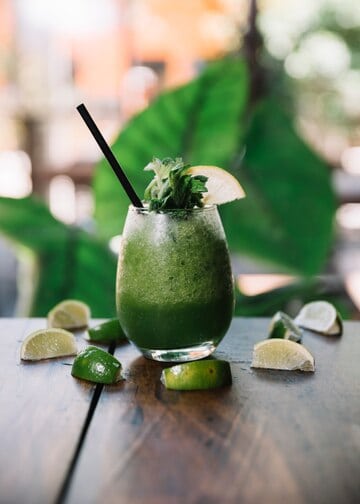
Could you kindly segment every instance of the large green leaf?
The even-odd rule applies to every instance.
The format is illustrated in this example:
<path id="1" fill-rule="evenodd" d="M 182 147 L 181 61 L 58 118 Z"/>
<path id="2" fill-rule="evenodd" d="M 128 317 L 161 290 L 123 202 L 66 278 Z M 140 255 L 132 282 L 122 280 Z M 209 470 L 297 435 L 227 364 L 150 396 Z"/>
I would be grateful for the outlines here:
<path id="1" fill-rule="evenodd" d="M 230 247 L 234 251 L 244 252 L 278 264 L 289 270 L 311 275 L 320 270 L 326 258 L 332 239 L 333 218 L 335 210 L 335 198 L 331 185 L 329 168 L 299 137 L 294 130 L 291 118 L 281 109 L 281 102 L 269 98 L 256 106 L 245 140 L 246 152 L 242 164 L 236 171 L 236 175 L 244 186 L 247 196 L 244 200 L 226 205 L 221 209 L 222 216 Z"/>
<path id="2" fill-rule="evenodd" d="M 44 316 L 54 304 L 65 298 L 76 298 L 88 303 L 94 317 L 109 317 L 114 315 L 115 309 L 114 293 L 115 289 L 116 259 L 106 246 L 84 231 L 64 224 L 53 218 L 45 205 L 31 198 L 20 199 L 0 198 L 0 231 L 16 245 L 20 244 L 25 248 L 33 252 L 36 260 L 36 280 L 32 289 L 33 297 L 30 310 L 30 314 L 34 316 Z M 28 279 L 19 277 L 19 288 L 28 283 Z"/>
<path id="3" fill-rule="evenodd" d="M 186 85 L 161 95 L 145 111 L 134 117 L 116 139 L 112 147 L 114 152 L 127 174 L 138 195 L 142 197 L 151 175 L 143 171 L 144 167 L 154 156 L 160 158 L 182 156 L 186 162 L 193 164 L 211 164 L 228 168 L 238 148 L 243 132 L 243 116 L 247 101 L 248 83 L 246 67 L 244 61 L 229 58 L 210 65 L 201 76 Z M 96 217 L 99 235 L 108 238 L 121 232 L 129 201 L 106 162 L 102 161 L 96 171 L 94 182 L 96 201 Z"/>
<path id="4" fill-rule="evenodd" d="M 332 240 L 332 222 L 336 203 L 330 183 L 329 169 L 296 134 L 291 119 L 282 109 L 281 101 L 267 98 L 250 112 L 247 107 L 247 74 L 242 60 L 227 59 L 210 66 L 199 78 L 176 90 L 163 94 L 145 111 L 133 119 L 117 138 L 112 148 L 124 167 L 140 196 L 149 179 L 142 169 L 153 156 L 161 157 L 182 155 L 190 164 L 213 164 L 227 169 L 240 179 L 248 195 L 245 200 L 225 205 L 221 211 L 231 250 L 252 255 L 277 265 L 284 269 L 309 275 L 317 272 L 322 268 Z M 95 178 L 96 212 L 99 233 L 107 238 L 121 231 L 128 204 L 127 198 L 109 168 L 102 162 L 98 168 Z M 245 158 L 239 164 L 245 147 Z"/>

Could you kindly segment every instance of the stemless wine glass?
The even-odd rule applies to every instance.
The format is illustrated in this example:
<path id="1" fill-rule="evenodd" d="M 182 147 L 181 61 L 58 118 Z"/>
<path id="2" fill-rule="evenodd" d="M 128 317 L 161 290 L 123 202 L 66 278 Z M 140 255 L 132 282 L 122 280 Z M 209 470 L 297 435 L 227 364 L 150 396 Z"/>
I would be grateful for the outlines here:
<path id="1" fill-rule="evenodd" d="M 160 361 L 179 362 L 199 359 L 211 354 L 224 336 L 232 319 L 234 304 L 233 281 L 226 239 L 216 205 L 186 210 L 174 210 L 150 211 L 146 208 L 129 207 L 123 232 L 119 256 L 116 287 L 116 302 L 119 321 L 127 337 L 146 357 Z"/>

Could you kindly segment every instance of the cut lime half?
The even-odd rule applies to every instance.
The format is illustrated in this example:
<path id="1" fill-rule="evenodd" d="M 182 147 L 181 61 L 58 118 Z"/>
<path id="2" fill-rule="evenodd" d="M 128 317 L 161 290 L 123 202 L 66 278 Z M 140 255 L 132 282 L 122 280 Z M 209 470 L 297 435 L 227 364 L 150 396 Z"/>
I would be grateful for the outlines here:
<path id="1" fill-rule="evenodd" d="M 57 327 L 65 329 L 79 329 L 87 326 L 91 315 L 89 306 L 81 301 L 69 299 L 63 301 L 58 304 L 48 313 L 47 320 L 48 327 Z"/>
<path id="2" fill-rule="evenodd" d="M 108 384 L 112 384 L 122 379 L 121 372 L 121 364 L 114 356 L 103 350 L 93 346 L 89 346 L 79 354 L 74 360 L 71 373 L 74 377 L 89 381 L 96 383 Z"/>
<path id="3" fill-rule="evenodd" d="M 299 326 L 309 330 L 329 335 L 340 335 L 342 332 L 343 326 L 341 317 L 334 306 L 330 303 L 326 301 L 315 301 L 304 305 L 297 316 L 293 321 Z"/>
<path id="4" fill-rule="evenodd" d="M 314 371 L 315 369 L 314 359 L 310 352 L 301 344 L 285 339 L 272 339 L 267 339 L 254 345 L 253 354 L 251 367 L 256 368 L 261 368 L 281 370 L 287 370 Z"/>
<path id="5" fill-rule="evenodd" d="M 228 362 L 221 360 L 210 359 L 208 360 L 197 361 L 180 364 L 164 369 L 161 376 L 161 381 L 167 389 L 182 390 L 189 390 L 210 389 L 230 385 L 232 382 L 232 378 L 230 366 Z"/>
<path id="6" fill-rule="evenodd" d="M 279 338 L 286 339 L 297 342 L 301 342 L 302 336 L 302 331 L 285 312 L 278 311 L 273 317 L 270 323 L 269 330 L 269 338 Z"/>
<path id="7" fill-rule="evenodd" d="M 128 341 L 121 327 L 118 319 L 114 318 L 88 329 L 86 339 L 93 342 L 104 343 L 109 343 L 113 341 L 119 342 Z"/>
<path id="8" fill-rule="evenodd" d="M 30 360 L 34 361 L 39 360 L 74 355 L 76 355 L 77 351 L 76 342 L 73 334 L 65 330 L 57 328 L 52 328 L 48 329 L 38 330 L 28 335 L 21 345 L 20 356 L 22 360 Z"/>

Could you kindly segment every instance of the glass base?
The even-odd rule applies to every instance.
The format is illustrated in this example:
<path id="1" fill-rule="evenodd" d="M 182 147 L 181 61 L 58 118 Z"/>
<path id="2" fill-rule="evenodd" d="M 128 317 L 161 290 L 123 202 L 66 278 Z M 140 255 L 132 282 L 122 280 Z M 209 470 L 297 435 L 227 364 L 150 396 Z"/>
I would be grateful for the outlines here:
<path id="1" fill-rule="evenodd" d="M 208 356 L 215 350 L 216 346 L 213 342 L 204 342 L 202 344 L 186 348 L 174 349 L 147 349 L 139 347 L 138 348 L 142 353 L 145 357 L 156 361 L 165 362 L 185 362 L 197 360 L 202 359 Z"/>

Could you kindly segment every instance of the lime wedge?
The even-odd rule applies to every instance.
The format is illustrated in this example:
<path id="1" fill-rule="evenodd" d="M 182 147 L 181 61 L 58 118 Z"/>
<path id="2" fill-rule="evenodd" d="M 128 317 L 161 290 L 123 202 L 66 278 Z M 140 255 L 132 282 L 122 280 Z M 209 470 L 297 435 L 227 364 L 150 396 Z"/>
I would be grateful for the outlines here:
<path id="1" fill-rule="evenodd" d="M 90 346 L 78 354 L 79 355 L 74 360 L 71 373 L 74 377 L 97 383 L 108 384 L 112 384 L 122 379 L 121 372 L 121 364 L 116 358 L 107 352 L 96 347 Z"/>
<path id="2" fill-rule="evenodd" d="M 284 312 L 278 311 L 273 317 L 270 323 L 269 330 L 269 338 L 279 338 L 286 339 L 297 342 L 301 342 L 302 336 L 302 331 L 295 324 L 291 318 L 286 314 Z"/>
<path id="3" fill-rule="evenodd" d="M 120 342 L 123 341 L 128 341 L 123 331 L 117 318 L 115 318 L 107 321 L 91 328 L 89 328 L 87 332 L 88 334 L 86 338 L 90 341 L 101 343 L 109 343 L 112 341 Z"/>
<path id="4" fill-rule="evenodd" d="M 186 172 L 191 175 L 196 176 L 201 175 L 207 177 L 206 187 L 207 191 L 204 195 L 202 200 L 204 204 L 214 204 L 218 205 L 236 200 L 245 197 L 245 193 L 242 187 L 236 178 L 224 169 L 214 166 L 193 166 Z"/>
<path id="5" fill-rule="evenodd" d="M 330 303 L 326 301 L 315 301 L 304 305 L 295 319 L 294 322 L 301 327 L 317 332 L 329 335 L 340 335 L 342 332 L 343 326 L 340 314 L 339 314 L 334 306 Z"/>
<path id="6" fill-rule="evenodd" d="M 56 329 L 48 329 L 38 330 L 28 335 L 21 345 L 20 356 L 22 360 L 39 360 L 64 356 L 76 355 L 77 349 L 75 339 L 72 333 L 62 329 L 54 328 Z"/>
<path id="7" fill-rule="evenodd" d="M 67 329 L 76 329 L 83 328 L 87 326 L 91 315 L 89 306 L 81 301 L 69 299 L 63 301 L 58 304 L 48 313 L 47 320 L 48 327 L 57 327 Z"/>
<path id="8" fill-rule="evenodd" d="M 253 354 L 251 367 L 256 368 L 261 368 L 283 370 L 290 370 L 313 371 L 315 370 L 314 358 L 308 350 L 301 344 L 285 339 L 272 339 L 267 339 L 254 345 Z"/>
<path id="9" fill-rule="evenodd" d="M 197 361 L 180 364 L 164 369 L 161 376 L 161 381 L 167 389 L 182 390 L 188 390 L 207 389 L 225 386 L 232 384 L 232 379 L 230 366 L 228 362 L 221 360 L 215 360 L 211 359 L 207 360 Z"/>

